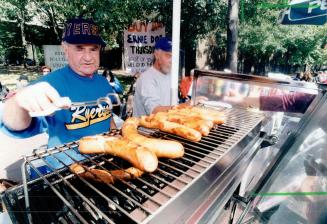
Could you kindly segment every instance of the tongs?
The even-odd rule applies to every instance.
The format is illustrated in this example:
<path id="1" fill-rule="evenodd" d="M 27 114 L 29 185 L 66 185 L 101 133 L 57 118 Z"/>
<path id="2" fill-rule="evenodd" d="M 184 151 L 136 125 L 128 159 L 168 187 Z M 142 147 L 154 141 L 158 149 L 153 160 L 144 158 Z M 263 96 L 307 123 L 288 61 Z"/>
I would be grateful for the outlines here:
<path id="1" fill-rule="evenodd" d="M 110 110 L 115 106 L 120 106 L 121 104 L 120 98 L 119 98 L 118 94 L 112 93 L 108 93 L 105 97 L 101 97 L 96 100 L 92 101 L 78 102 L 71 102 L 71 100 L 67 97 L 62 97 L 60 98 L 60 102 L 53 103 L 51 108 L 47 110 L 31 112 L 28 114 L 32 117 L 37 117 L 50 115 L 57 111 L 64 109 L 69 109 L 74 107 L 89 106 L 97 106 L 102 110 Z M 104 108 L 102 104 L 100 103 L 107 103 L 108 106 L 109 104 L 109 108 Z M 112 100 L 110 98 L 110 96 L 114 98 L 116 102 L 112 104 Z"/>

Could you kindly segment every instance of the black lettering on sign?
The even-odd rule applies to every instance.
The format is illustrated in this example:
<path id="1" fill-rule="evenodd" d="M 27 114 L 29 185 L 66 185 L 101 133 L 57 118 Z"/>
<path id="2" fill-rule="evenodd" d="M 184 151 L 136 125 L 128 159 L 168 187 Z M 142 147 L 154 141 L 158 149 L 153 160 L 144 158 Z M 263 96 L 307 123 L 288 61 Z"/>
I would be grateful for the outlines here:
<path id="1" fill-rule="evenodd" d="M 127 37 L 127 42 L 130 43 L 141 43 L 145 44 L 149 43 L 147 41 L 147 36 L 145 35 L 135 35 L 129 34 Z"/>
<path id="2" fill-rule="evenodd" d="M 154 46 L 130 46 L 131 49 L 133 54 L 152 54 L 154 51 Z"/>

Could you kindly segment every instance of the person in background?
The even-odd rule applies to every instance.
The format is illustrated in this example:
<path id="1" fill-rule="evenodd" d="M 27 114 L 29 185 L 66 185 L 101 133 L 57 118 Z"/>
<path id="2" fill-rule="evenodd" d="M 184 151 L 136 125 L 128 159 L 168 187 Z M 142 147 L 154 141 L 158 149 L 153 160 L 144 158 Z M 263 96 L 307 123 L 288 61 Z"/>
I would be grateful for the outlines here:
<path id="1" fill-rule="evenodd" d="M 170 76 L 172 61 L 172 43 L 170 38 L 164 37 L 156 41 L 154 48 L 154 61 L 153 66 L 149 68 L 144 72 L 141 75 L 136 82 L 136 86 L 133 104 L 133 116 L 138 117 L 144 115 L 148 115 L 152 113 L 156 113 L 160 111 L 166 111 L 172 108 L 171 106 L 171 98 L 170 94 L 171 84 L 171 74 Z"/>
<path id="2" fill-rule="evenodd" d="M 119 94 L 123 94 L 123 89 L 119 81 L 114 75 L 110 69 L 109 72 L 106 68 L 103 73 L 102 76 L 106 78 L 107 79 L 109 83 L 112 87 L 115 92 L 115 93 Z"/>
<path id="3" fill-rule="evenodd" d="M 18 81 L 16 84 L 16 89 L 9 91 L 5 97 L 5 99 L 9 99 L 10 98 L 16 94 L 18 90 L 22 89 L 22 88 L 27 86 L 29 82 L 27 75 L 28 74 L 23 74 L 19 76 Z"/>
<path id="4" fill-rule="evenodd" d="M 4 100 L 9 92 L 9 89 L 4 85 L 2 85 L 1 81 L 0 83 L 0 101 Z"/>
<path id="5" fill-rule="evenodd" d="M 322 83 L 327 84 L 327 71 L 318 71 L 318 78 L 320 83 Z"/>
<path id="6" fill-rule="evenodd" d="M 44 76 L 51 72 L 52 71 L 50 67 L 46 65 L 44 66 L 42 66 L 41 69 L 42 75 Z"/>
<path id="7" fill-rule="evenodd" d="M 20 75 L 18 79 L 18 83 L 16 84 L 17 90 L 22 88 L 28 85 L 29 82 L 28 77 L 26 74 L 21 74 L 23 75 Z"/>
<path id="8" fill-rule="evenodd" d="M 296 81 L 301 81 L 302 80 L 304 75 L 303 72 L 298 72 L 300 73 L 297 73 L 295 78 L 293 79 Z"/>
<path id="9" fill-rule="evenodd" d="M 46 131 L 49 135 L 48 148 L 78 140 L 84 136 L 93 135 L 109 131 L 112 128 L 116 128 L 109 105 L 105 103 L 100 106 L 71 106 L 70 102 L 79 102 L 94 101 L 101 97 L 105 97 L 109 93 L 113 93 L 113 89 L 105 79 L 97 73 L 100 61 L 100 49 L 106 45 L 99 35 L 99 29 L 93 20 L 78 18 L 68 20 L 65 25 L 62 42 L 63 49 L 68 62 L 68 65 L 44 76 L 34 84 L 21 89 L 13 96 L 5 101 L 1 126 L 1 130 L 6 133 L 15 137 L 29 137 Z M 93 116 L 89 116 L 91 112 Z"/>
<path id="10" fill-rule="evenodd" d="M 312 82 L 317 83 L 324 83 L 320 80 L 320 76 L 321 72 L 318 71 L 318 72 L 313 73 L 312 80 Z"/>
<path id="11" fill-rule="evenodd" d="M 194 74 L 194 70 L 191 70 L 190 74 L 189 75 L 184 77 L 181 81 L 180 86 L 180 102 L 182 103 L 186 102 L 190 100 L 192 95 L 193 80 Z"/>
<path id="12" fill-rule="evenodd" d="M 302 81 L 311 82 L 313 79 L 312 75 L 310 71 L 306 71 L 304 74 L 302 79 L 300 80 Z"/>

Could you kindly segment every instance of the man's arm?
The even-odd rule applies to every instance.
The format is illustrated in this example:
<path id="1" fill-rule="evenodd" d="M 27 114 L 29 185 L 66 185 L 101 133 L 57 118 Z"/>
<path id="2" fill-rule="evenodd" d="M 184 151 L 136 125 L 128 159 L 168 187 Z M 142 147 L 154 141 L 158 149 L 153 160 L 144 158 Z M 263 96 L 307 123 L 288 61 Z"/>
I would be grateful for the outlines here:
<path id="1" fill-rule="evenodd" d="M 236 104 L 245 108 L 250 107 L 258 108 L 263 111 L 287 112 L 304 113 L 314 99 L 315 95 L 302 93 L 291 93 L 289 94 L 285 94 L 270 96 L 246 97 L 240 96 L 241 95 L 233 96 L 226 96 L 223 98 L 225 102 Z"/>
<path id="2" fill-rule="evenodd" d="M 5 102 L 3 114 L 3 122 L 6 127 L 11 130 L 18 131 L 24 130 L 24 129 L 28 128 L 31 123 L 32 119 L 29 115 L 28 111 L 18 105 L 17 99 L 15 95 Z"/>
<path id="3" fill-rule="evenodd" d="M 315 95 L 296 92 L 298 93 L 293 93 L 280 95 L 272 96 L 260 96 L 259 101 L 260 99 L 259 105 L 260 103 L 260 110 L 275 111 L 289 112 L 300 113 L 305 113 L 306 110 L 309 106 L 315 97 Z"/>
<path id="4" fill-rule="evenodd" d="M 55 111 L 59 107 L 64 107 L 69 105 L 61 105 L 61 99 L 57 91 L 49 84 L 45 82 L 41 82 L 34 85 L 29 86 L 19 91 L 12 97 L 5 102 L 3 116 L 3 122 L 6 127 L 11 130 L 16 131 L 20 131 L 25 129 L 29 127 L 31 123 L 32 119 L 29 113 L 32 112 L 46 112 L 48 113 L 43 115 L 49 115 Z"/>
<path id="5" fill-rule="evenodd" d="M 225 96 L 223 97 L 223 101 L 229 103 L 240 106 L 240 107 L 249 108 L 247 107 L 259 108 L 260 106 L 260 98 L 258 97 L 245 97 L 238 94 L 239 95 Z"/>

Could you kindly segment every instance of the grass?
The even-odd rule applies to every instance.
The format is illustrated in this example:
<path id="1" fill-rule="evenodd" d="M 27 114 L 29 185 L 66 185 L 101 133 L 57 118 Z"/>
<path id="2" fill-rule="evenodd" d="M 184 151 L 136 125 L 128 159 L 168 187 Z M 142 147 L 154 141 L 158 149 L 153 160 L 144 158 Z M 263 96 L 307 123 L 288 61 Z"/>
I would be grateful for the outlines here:
<path id="1" fill-rule="evenodd" d="M 40 76 L 39 72 L 39 68 L 35 66 L 31 67 L 25 68 L 22 66 L 6 66 L 0 65 L 0 79 L 1 83 L 11 90 L 15 89 L 20 75 L 25 74 L 29 79 L 29 81 L 33 81 L 39 78 Z"/>

